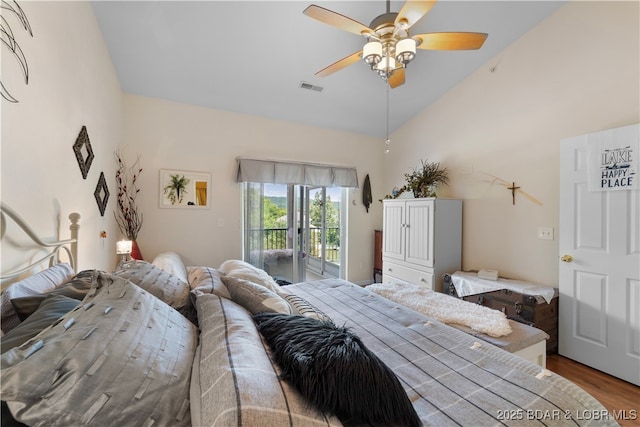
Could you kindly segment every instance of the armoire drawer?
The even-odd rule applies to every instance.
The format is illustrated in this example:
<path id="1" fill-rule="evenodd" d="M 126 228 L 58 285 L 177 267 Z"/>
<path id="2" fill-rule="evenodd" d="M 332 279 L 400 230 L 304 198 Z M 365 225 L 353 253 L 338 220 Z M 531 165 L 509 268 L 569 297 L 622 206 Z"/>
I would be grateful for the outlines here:
<path id="1" fill-rule="evenodd" d="M 429 289 L 433 289 L 434 284 L 432 271 L 428 270 L 421 270 L 415 269 L 399 264 L 383 260 L 383 282 L 393 281 L 394 279 L 422 286 L 428 287 Z"/>

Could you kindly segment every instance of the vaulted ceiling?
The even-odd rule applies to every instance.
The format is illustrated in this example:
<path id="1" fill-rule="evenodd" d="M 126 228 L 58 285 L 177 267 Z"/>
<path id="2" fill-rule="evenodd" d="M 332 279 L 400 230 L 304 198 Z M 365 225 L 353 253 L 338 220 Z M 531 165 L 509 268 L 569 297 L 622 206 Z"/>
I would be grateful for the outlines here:
<path id="1" fill-rule="evenodd" d="M 386 115 L 387 85 L 361 61 L 326 77 L 315 77 L 316 72 L 334 62 L 361 49 L 366 39 L 305 16 L 302 11 L 312 2 L 300 1 L 93 1 L 92 5 L 123 89 L 127 93 L 334 129 L 354 132 L 383 138 L 387 130 Z M 406 69 L 406 84 L 389 91 L 390 115 L 390 131 L 395 130 L 479 68 L 491 66 L 490 60 L 564 3 L 554 1 L 463 1 L 441 0 L 411 28 L 411 34 L 445 31 L 468 31 L 489 33 L 482 49 L 471 51 L 420 51 Z M 367 25 L 377 16 L 386 12 L 387 3 L 383 1 L 324 1 L 314 3 Z M 405 2 L 391 1 L 390 10 L 397 13 Z M 301 88 L 302 83 L 322 88 L 322 91 Z"/>

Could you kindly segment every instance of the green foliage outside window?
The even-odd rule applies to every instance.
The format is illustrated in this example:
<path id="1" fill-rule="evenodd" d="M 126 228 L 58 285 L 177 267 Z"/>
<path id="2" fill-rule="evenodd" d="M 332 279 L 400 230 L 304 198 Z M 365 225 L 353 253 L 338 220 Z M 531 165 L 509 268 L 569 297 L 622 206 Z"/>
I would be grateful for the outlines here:
<path id="1" fill-rule="evenodd" d="M 332 202 L 330 195 L 327 195 L 326 200 L 325 227 L 326 225 L 326 244 L 329 246 L 340 246 L 340 235 L 339 231 L 340 223 L 340 217 L 339 210 L 335 203 Z M 310 223 L 312 227 L 320 228 L 322 224 L 322 205 L 323 205 L 320 192 L 316 192 L 313 200 L 310 205 Z"/>
<path id="2" fill-rule="evenodd" d="M 264 228 L 287 228 L 287 212 L 286 208 L 281 208 L 274 204 L 270 198 L 264 197 Z"/>
<path id="3" fill-rule="evenodd" d="M 263 246 L 266 249 L 282 249 L 287 248 L 287 233 L 288 229 L 287 218 L 286 197 L 283 203 L 283 197 L 263 197 Z M 339 248 L 340 244 L 340 219 L 339 204 L 331 201 L 329 194 L 326 199 L 326 243 L 329 248 Z M 322 225 L 322 207 L 321 192 L 316 192 L 313 199 L 310 204 L 309 209 L 311 234 L 309 237 L 313 253 L 316 247 L 320 242 L 320 229 Z"/>

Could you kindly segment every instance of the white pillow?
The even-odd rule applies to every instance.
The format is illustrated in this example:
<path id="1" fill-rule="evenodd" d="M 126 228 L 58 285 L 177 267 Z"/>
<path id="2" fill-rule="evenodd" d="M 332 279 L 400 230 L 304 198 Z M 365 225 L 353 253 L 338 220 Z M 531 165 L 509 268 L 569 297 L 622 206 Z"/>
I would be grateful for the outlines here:
<path id="1" fill-rule="evenodd" d="M 227 299 L 231 299 L 231 295 L 222 280 L 223 273 L 216 269 L 209 267 L 204 267 L 189 266 L 187 269 L 189 281 L 189 285 L 192 293 L 197 296 L 201 294 L 215 294 Z"/>
<path id="2" fill-rule="evenodd" d="M 188 279 L 187 270 L 179 254 L 175 252 L 164 252 L 157 255 L 152 262 L 152 264 L 181 279 L 183 282 L 188 283 Z"/>
<path id="3" fill-rule="evenodd" d="M 286 314 L 293 314 L 293 310 L 290 304 L 283 298 L 276 293 L 260 285 L 250 281 L 230 276 L 223 276 L 222 279 L 231 295 L 233 301 L 241 305 L 253 314 L 264 312 L 270 312 Z"/>
<path id="4" fill-rule="evenodd" d="M 265 271 L 254 266 L 242 260 L 228 260 L 223 262 L 219 268 L 226 276 L 234 277 L 240 279 L 244 279 L 263 286 L 272 291 L 277 293 L 280 292 L 280 287 L 270 275 Z"/>
<path id="5" fill-rule="evenodd" d="M 241 260 L 231 259 L 232 260 L 227 260 L 222 263 L 218 269 L 220 271 L 224 274 L 228 274 L 226 273 L 234 269 L 241 268 L 253 267 L 252 265 L 246 262 Z"/>
<path id="6" fill-rule="evenodd" d="M 1 319 L 1 326 L 3 333 L 7 332 L 19 324 L 20 320 L 14 310 L 11 299 L 36 295 L 50 291 L 61 285 L 73 276 L 74 272 L 71 266 L 67 263 L 59 263 L 13 284 L 6 289 L 2 293 L 0 305 Z"/>

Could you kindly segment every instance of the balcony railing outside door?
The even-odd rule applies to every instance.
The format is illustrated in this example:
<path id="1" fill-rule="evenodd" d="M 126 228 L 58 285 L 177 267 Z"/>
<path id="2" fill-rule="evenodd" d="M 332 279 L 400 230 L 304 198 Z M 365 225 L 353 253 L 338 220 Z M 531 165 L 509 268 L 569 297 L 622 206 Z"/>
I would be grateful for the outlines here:
<path id="1" fill-rule="evenodd" d="M 249 231 L 253 234 L 251 238 L 257 238 L 259 233 L 263 233 L 263 246 L 264 250 L 279 249 L 287 249 L 287 228 L 267 228 L 265 229 L 254 229 Z M 310 229 L 309 253 L 308 257 L 320 258 L 321 254 L 321 229 L 314 227 Z M 330 262 L 336 265 L 340 265 L 340 246 L 338 239 L 337 244 L 327 244 L 326 251 L 326 261 Z M 328 236 L 334 235 L 339 236 L 339 227 L 327 227 L 326 230 Z M 333 239 L 329 238 L 328 241 L 336 241 Z"/>

